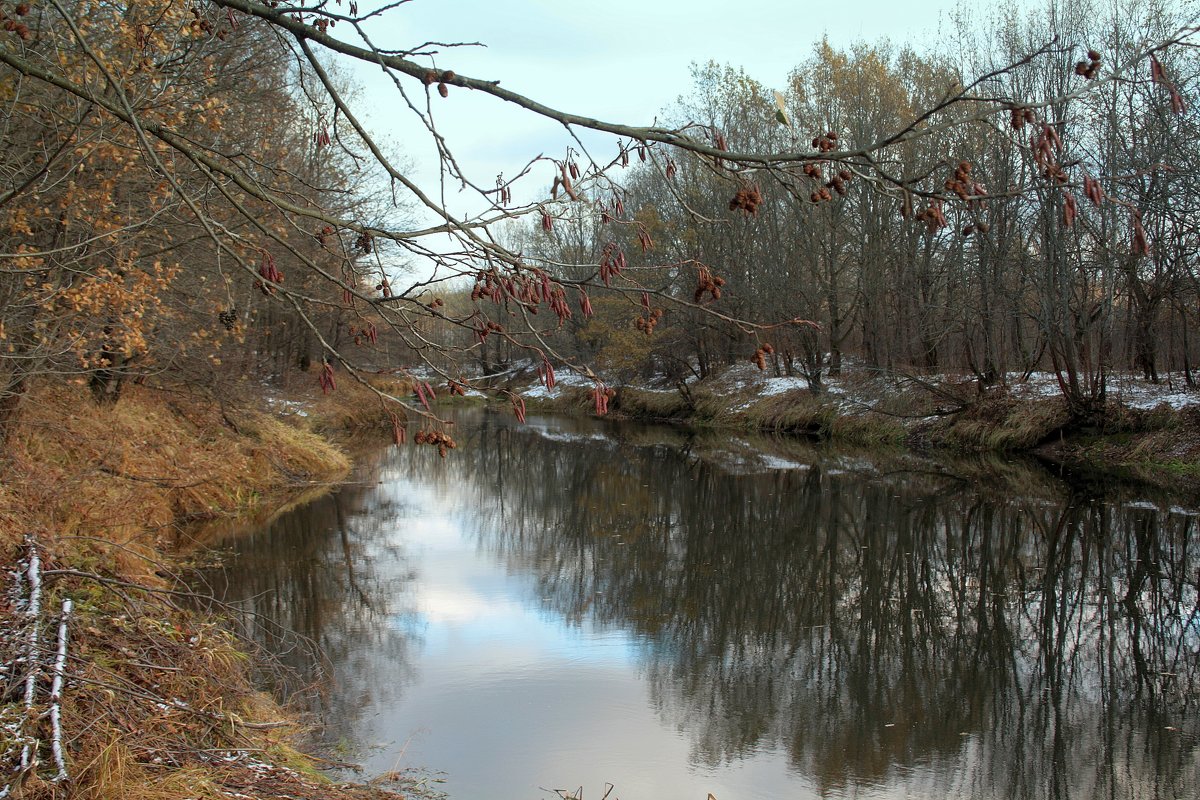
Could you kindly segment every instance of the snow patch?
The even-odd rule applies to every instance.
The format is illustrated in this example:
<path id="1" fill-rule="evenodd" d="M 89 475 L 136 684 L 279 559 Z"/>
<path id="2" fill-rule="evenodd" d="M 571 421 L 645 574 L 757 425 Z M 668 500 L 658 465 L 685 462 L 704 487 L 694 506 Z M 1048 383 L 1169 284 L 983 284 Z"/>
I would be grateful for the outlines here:
<path id="1" fill-rule="evenodd" d="M 807 388 L 807 382 L 802 379 L 794 377 L 777 377 L 775 378 L 770 378 L 762 382 L 759 391 L 760 397 L 773 396 L 797 389 Z"/>
<path id="2" fill-rule="evenodd" d="M 544 399 L 556 397 L 559 393 L 557 386 L 553 389 L 549 389 L 540 383 L 522 391 L 522 395 L 527 398 L 536 399 Z"/>
<path id="3" fill-rule="evenodd" d="M 269 397 L 265 400 L 269 406 L 278 413 L 291 414 L 302 417 L 308 417 L 309 413 L 304 402 L 295 400 L 291 400 L 275 397 Z"/>

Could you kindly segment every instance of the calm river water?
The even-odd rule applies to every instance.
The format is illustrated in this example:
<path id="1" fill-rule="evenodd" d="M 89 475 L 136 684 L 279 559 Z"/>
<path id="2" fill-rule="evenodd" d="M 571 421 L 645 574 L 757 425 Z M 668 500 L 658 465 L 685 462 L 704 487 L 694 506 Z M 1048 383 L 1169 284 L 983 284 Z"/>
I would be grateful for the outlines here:
<path id="1" fill-rule="evenodd" d="M 457 450 L 443 462 L 430 447 L 391 448 L 377 453 L 363 481 L 218 546 L 232 552 L 224 569 L 206 576 L 218 593 L 239 604 L 248 633 L 284 665 L 276 687 L 286 694 L 306 685 L 321 689 L 312 702 L 324 741 L 373 776 L 412 769 L 440 775 L 452 799 L 538 800 L 560 789 L 629 800 L 783 798 L 1200 798 L 1200 516 L 1165 500 L 1108 488 L 1080 491 L 1024 465 L 993 461 L 948 466 L 908 457 L 885 459 L 791 443 L 694 436 L 664 428 L 532 417 L 525 426 L 482 411 L 460 417 Z"/>

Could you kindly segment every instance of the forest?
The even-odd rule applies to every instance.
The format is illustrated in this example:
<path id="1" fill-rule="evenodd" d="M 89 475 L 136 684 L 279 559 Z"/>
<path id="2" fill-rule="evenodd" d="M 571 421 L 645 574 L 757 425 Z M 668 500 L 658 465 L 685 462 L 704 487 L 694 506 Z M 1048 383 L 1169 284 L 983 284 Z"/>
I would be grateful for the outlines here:
<path id="1" fill-rule="evenodd" d="M 934 50 L 920 51 L 884 42 L 838 50 L 821 41 L 789 77 L 786 93 L 774 93 L 735 67 L 712 62 L 695 68 L 695 85 L 672 112 L 677 123 L 699 122 L 723 133 L 733 151 L 867 149 L 915 123 L 926 135 L 875 150 L 869 163 L 899 189 L 881 189 L 879 179 L 838 161 L 806 163 L 803 181 L 746 170 L 731 184 L 709 158 L 692 154 L 634 163 L 607 208 L 625 207 L 626 224 L 615 211 L 524 234 L 519 245 L 549 265 L 600 263 L 621 253 L 646 294 L 597 304 L 595 318 L 569 320 L 564 352 L 607 369 L 624 380 L 705 377 L 726 364 L 766 358 L 775 374 L 802 375 L 815 392 L 842 369 L 969 376 L 985 388 L 1019 380 L 1037 370 L 1056 373 L 1065 399 L 1083 416 L 1103 407 L 1109 375 L 1133 373 L 1155 383 L 1173 371 L 1195 386 L 1197 201 L 1192 195 L 1196 174 L 1195 50 L 1183 47 L 1138 65 L 1138 51 L 1147 37 L 1170 37 L 1180 23 L 1164 8 L 1078 4 L 1023 15 L 1011 9 L 987 27 L 965 26 Z M 922 126 L 921 118 L 972 75 L 985 75 L 969 91 L 978 96 L 1032 99 L 999 118 L 974 120 L 966 107 L 946 109 L 943 121 Z M 1106 64 L 1133 67 L 1128 77 L 1090 87 Z M 592 268 L 558 268 L 557 274 L 584 281 Z M 704 290 L 707 274 L 722 279 L 716 290 Z M 680 300 L 693 300 L 702 307 L 680 308 Z"/>
<path id="2" fill-rule="evenodd" d="M 201 385 L 228 395 L 246 394 L 245 376 L 274 381 L 307 373 L 326 390 L 381 370 L 412 378 L 431 393 L 452 392 L 519 362 L 540 364 L 543 376 L 568 365 L 602 385 L 655 378 L 704 378 L 726 364 L 754 361 L 778 374 L 802 375 L 814 391 L 844 370 L 963 375 L 1000 388 L 1036 370 L 1053 372 L 1073 414 L 1101 413 L 1110 376 L 1132 372 L 1154 382 L 1173 372 L 1191 387 L 1197 362 L 1197 63 L 1195 18 L 1183 2 L 1053 3 L 1030 11 L 1012 4 L 984 17 L 964 9 L 938 40 L 922 46 L 877 41 L 840 49 L 818 40 L 777 92 L 721 60 L 698 65 L 664 126 L 637 128 L 557 112 L 487 81 L 423 67 L 405 51 L 371 51 L 334 37 L 341 30 L 361 31 L 373 12 L 323 2 L 290 8 L 234 0 L 209 4 L 68 2 L 5 4 L 3 193 L 0 197 L 0 436 L 10 429 L 29 390 L 41 382 L 87 383 L 96 402 L 114 403 L 128 381 Z M 534 156 L 519 178 L 490 185 L 463 174 L 441 138 L 442 174 L 474 193 L 484 207 L 473 216 L 455 216 L 405 174 L 402 153 L 387 152 L 354 114 L 352 77 L 333 59 L 378 59 L 436 138 L 434 101 L 451 102 L 463 86 L 571 126 L 614 134 L 605 154 L 576 140 L 559 157 Z M 375 392 L 404 414 L 428 414 L 425 399 Z M 454 237 L 452 250 L 430 242 L 435 233 Z"/>

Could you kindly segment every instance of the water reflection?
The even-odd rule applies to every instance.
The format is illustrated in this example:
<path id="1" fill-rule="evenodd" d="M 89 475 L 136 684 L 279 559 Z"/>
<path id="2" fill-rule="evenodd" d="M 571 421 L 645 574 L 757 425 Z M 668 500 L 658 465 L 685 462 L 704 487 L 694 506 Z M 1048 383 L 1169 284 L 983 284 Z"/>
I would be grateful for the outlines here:
<path id="1" fill-rule="evenodd" d="M 1160 504 L 1091 497 L 1020 465 L 943 466 L 899 458 L 890 463 L 793 444 L 788 452 L 764 452 L 761 443 L 699 438 L 668 430 L 540 420 L 523 427 L 487 414 L 463 423 L 456 455 L 444 462 L 426 448 L 390 451 L 383 481 L 417 481 L 448 503 L 481 552 L 531 588 L 527 595 L 571 626 L 623 631 L 665 733 L 687 738 L 690 764 L 653 766 L 715 775 L 769 754 L 785 754 L 791 777 L 786 785 L 744 786 L 741 795 L 882 796 L 1044 798 L 1188 797 L 1200 783 L 1200 620 L 1197 516 Z M 405 568 L 404 531 L 393 530 L 395 492 L 348 490 L 237 544 L 239 558 L 229 569 L 230 587 L 256 611 L 319 642 L 340 684 L 333 715 L 351 734 L 364 699 L 403 687 L 413 650 L 412 627 L 388 623 L 408 614 L 414 574 Z M 313 671 L 298 649 L 283 656 L 303 676 Z M 272 650 L 282 646 L 260 625 L 255 633 Z"/>
<path id="2" fill-rule="evenodd" d="M 403 512 L 404 504 L 388 493 L 379 491 L 372 479 L 369 485 L 353 484 L 275 519 L 261 530 L 240 533 L 224 543 L 223 566 L 204 572 L 205 587 L 217 598 L 232 603 L 238 611 L 241 632 L 270 656 L 261 660 L 259 680 L 285 699 L 301 701 L 324 725 L 323 738 L 332 743 L 352 739 L 362 710 L 400 693 L 413 678 L 412 651 L 421 637 L 411 599 L 412 572 L 402 545 L 389 537 L 390 522 Z M 381 465 L 370 462 L 362 472 L 373 477 Z"/>

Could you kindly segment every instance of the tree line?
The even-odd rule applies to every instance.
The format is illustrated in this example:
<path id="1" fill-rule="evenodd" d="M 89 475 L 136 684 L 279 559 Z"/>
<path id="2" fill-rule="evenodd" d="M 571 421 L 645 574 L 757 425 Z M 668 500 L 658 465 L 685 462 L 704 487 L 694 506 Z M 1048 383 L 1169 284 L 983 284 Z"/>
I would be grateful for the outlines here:
<path id="1" fill-rule="evenodd" d="M 848 367 L 927 374 L 967 373 L 984 386 L 1002 385 L 1038 369 L 1054 371 L 1073 410 L 1089 414 L 1103 407 L 1109 375 L 1131 371 L 1153 382 L 1176 370 L 1194 387 L 1197 347 L 1198 158 L 1195 49 L 1146 50 L 1145 42 L 1169 39 L 1186 26 L 1171 4 L 1082 2 L 1027 12 L 1010 5 L 986 21 L 962 17 L 937 45 L 923 52 L 885 42 L 838 49 L 823 40 L 789 76 L 783 91 L 775 92 L 736 67 L 713 62 L 695 67 L 692 91 L 671 111 L 674 123 L 718 130 L 733 151 L 870 152 L 870 158 L 814 160 L 792 175 L 751 166 L 731 172 L 710 156 L 686 153 L 637 161 L 621 185 L 606 191 L 630 213 L 625 225 L 604 214 L 524 234 L 520 243 L 550 264 L 598 264 L 614 244 L 627 255 L 635 279 L 624 283 L 629 298 L 569 327 L 562 349 L 583 361 L 596 360 L 628 379 L 658 374 L 705 377 L 721 366 L 753 359 L 768 362 L 777 374 L 800 375 L 815 389 Z M 971 80 L 970 96 L 1003 99 L 1008 113 L 979 119 L 965 103 L 928 115 Z M 560 273 L 581 280 L 589 268 L 574 266 Z M 716 293 L 701 291 L 716 275 L 722 281 Z"/>
<path id="2" fill-rule="evenodd" d="M 519 358 L 533 358 L 547 383 L 564 363 L 592 376 L 600 408 L 606 382 L 650 373 L 705 376 L 723 364 L 749 358 L 807 378 L 814 388 L 852 363 L 878 369 L 971 372 L 984 384 L 1003 383 L 1013 371 L 1054 368 L 1074 409 L 1098 408 L 1111 371 L 1135 368 L 1151 378 L 1195 363 L 1195 20 L 1184 6 L 1139 0 L 1113 5 L 1052 3 L 1039 15 L 1007 10 L 986 23 L 966 18 L 927 52 L 876 43 L 841 51 L 821 42 L 777 94 L 734 67 L 706 64 L 666 125 L 630 126 L 549 107 L 491 80 L 433 66 L 453 60 L 453 45 L 376 43 L 372 35 L 379 12 L 343 2 L 261 3 L 249 0 L 130 2 L 0 2 L 0 176 L 0 439 L 37 382 L 85 382 L 98 402 L 115 402 L 129 381 L 200 385 L 218 393 L 239 391 L 240 380 L 302 374 L 327 390 L 376 370 L 440 377 L 417 381 L 430 391 L 454 390 Z M 610 134 L 607 153 L 572 145 L 560 156 L 536 156 L 510 180 L 480 181 L 464 173 L 436 123 L 439 106 L 466 89 L 581 130 Z M 473 196 L 481 211 L 453 214 L 357 117 L 346 64 L 364 62 L 392 77 L 400 104 L 423 123 L 440 155 L 440 180 Z M 418 399 L 378 396 L 418 415 L 431 415 L 425 392 Z M 544 187 L 533 201 L 513 200 L 518 184 Z"/>

